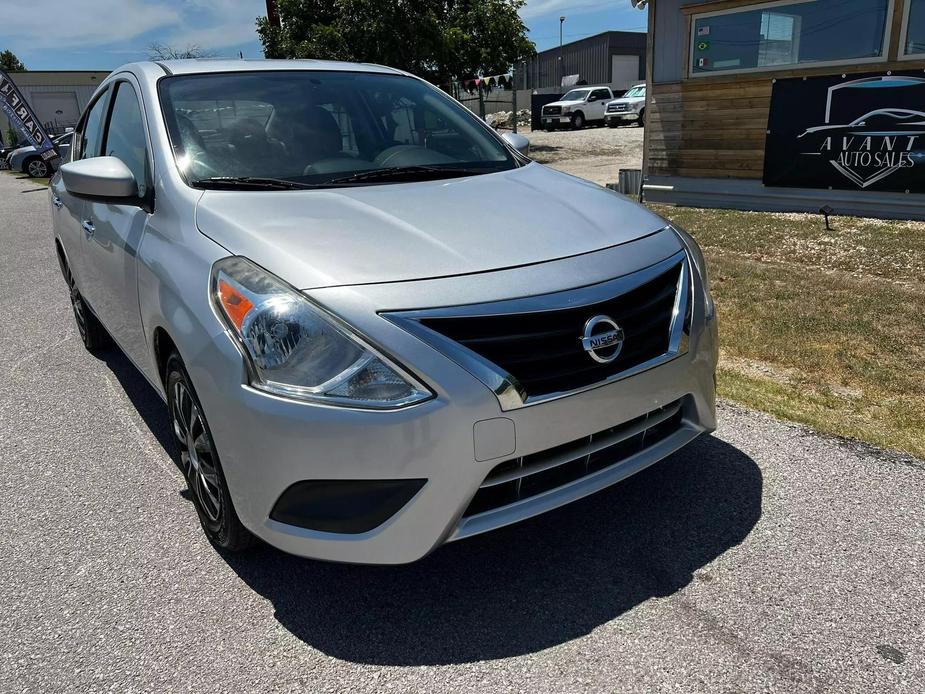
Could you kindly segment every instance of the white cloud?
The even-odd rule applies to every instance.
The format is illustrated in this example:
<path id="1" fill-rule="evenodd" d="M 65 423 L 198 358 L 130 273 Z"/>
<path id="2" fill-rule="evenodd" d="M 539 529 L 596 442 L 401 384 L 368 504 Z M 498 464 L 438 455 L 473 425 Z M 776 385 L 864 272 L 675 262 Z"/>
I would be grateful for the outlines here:
<path id="1" fill-rule="evenodd" d="M 162 2 L 154 3 L 137 0 L 82 0 L 78 3 L 66 2 L 59 0 L 29 0 L 27 7 L 4 12 L 2 30 L 10 44 L 31 49 L 54 48 L 73 48 L 114 44 L 129 40 L 151 30 L 181 23 L 180 14 L 173 8 Z"/>
<path id="2" fill-rule="evenodd" d="M 143 53 L 152 41 L 181 48 L 192 45 L 220 53 L 222 48 L 257 41 L 255 17 L 265 14 L 265 0 L 78 0 L 29 0 L 29 10 L 5 12 L 0 28 L 0 45 L 23 51 L 66 49 L 86 49 L 112 53 L 114 49 L 134 48 L 123 53 Z M 131 45 L 137 39 L 137 47 Z"/>
<path id="3" fill-rule="evenodd" d="M 214 50 L 258 40 L 256 32 L 256 18 L 266 14 L 266 6 L 264 0 L 186 0 L 184 4 L 184 15 L 189 17 L 190 21 L 165 37 L 163 43 L 181 47 L 196 45 L 207 50 Z"/>
<path id="4" fill-rule="evenodd" d="M 607 8 L 620 9 L 622 3 L 629 7 L 629 0 L 600 0 L 581 3 L 574 0 L 528 0 L 527 4 L 520 10 L 520 16 L 524 19 L 534 18 L 548 14 L 567 15 L 579 14 Z"/>

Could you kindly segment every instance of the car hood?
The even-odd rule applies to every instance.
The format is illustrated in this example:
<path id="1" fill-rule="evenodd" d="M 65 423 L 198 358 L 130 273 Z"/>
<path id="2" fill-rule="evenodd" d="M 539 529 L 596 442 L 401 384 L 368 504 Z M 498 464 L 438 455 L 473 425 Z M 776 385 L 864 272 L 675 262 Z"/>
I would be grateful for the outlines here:
<path id="1" fill-rule="evenodd" d="M 9 156 L 17 156 L 31 152 L 35 152 L 35 147 L 31 145 L 22 147 L 15 149 L 9 153 Z"/>
<path id="2" fill-rule="evenodd" d="M 199 230 L 233 254 L 247 257 L 300 289 L 356 284 L 404 281 L 484 272 L 544 262 L 582 254 L 626 243 L 664 228 L 665 221 L 612 190 L 535 164 L 499 173 L 437 181 L 296 191 L 206 191 L 199 200 L 196 219 Z"/>
<path id="3" fill-rule="evenodd" d="M 582 100 L 571 100 L 569 101 L 558 101 L 549 103 L 544 106 L 560 106 L 564 107 L 566 106 L 570 107 L 580 105 L 586 103 Z"/>

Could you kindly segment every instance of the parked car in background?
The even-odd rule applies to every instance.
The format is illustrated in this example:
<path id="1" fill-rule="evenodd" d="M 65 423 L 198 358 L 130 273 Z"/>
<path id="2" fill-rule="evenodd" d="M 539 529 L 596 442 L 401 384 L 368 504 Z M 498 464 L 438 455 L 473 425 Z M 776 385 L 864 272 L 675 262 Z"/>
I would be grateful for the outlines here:
<path id="1" fill-rule="evenodd" d="M 615 127 L 627 121 L 636 121 L 640 127 L 644 126 L 645 117 L 646 87 L 645 83 L 634 86 L 622 96 L 607 103 L 605 113 L 606 124 L 610 127 Z"/>
<path id="2" fill-rule="evenodd" d="M 34 146 L 29 145 L 12 151 L 7 158 L 10 170 L 23 172 L 32 177 L 42 178 L 47 177 L 54 173 L 54 168 L 50 163 L 37 154 Z M 73 131 L 51 138 L 58 150 L 62 162 L 68 161 Z"/>
<path id="3" fill-rule="evenodd" d="M 605 104 L 614 98 L 610 87 L 584 87 L 571 90 L 559 100 L 543 106 L 541 113 L 541 124 L 544 129 L 551 130 L 561 126 L 568 126 L 574 129 L 580 129 L 589 123 L 603 123 L 605 118 Z"/>
<path id="4" fill-rule="evenodd" d="M 12 144 L 10 145 L 6 145 L 0 146 L 0 169 L 9 169 L 9 164 L 7 160 L 9 154 L 20 147 L 18 144 Z"/>
<path id="5" fill-rule="evenodd" d="M 81 339 L 90 351 L 115 341 L 166 402 L 175 449 L 206 537 L 223 550 L 242 550 L 257 537 L 290 553 L 342 562 L 401 563 L 419 559 L 437 547 L 535 516 L 607 487 L 653 464 L 715 427 L 716 320 L 702 252 L 690 236 L 640 205 L 610 190 L 542 166 L 523 155 L 525 137 L 498 134 L 456 101 L 422 79 L 386 67 L 311 60 L 184 60 L 136 63 L 116 70 L 102 83 L 79 124 L 71 159 L 50 182 L 52 237 Z M 116 464 L 111 475 L 130 475 Z"/>

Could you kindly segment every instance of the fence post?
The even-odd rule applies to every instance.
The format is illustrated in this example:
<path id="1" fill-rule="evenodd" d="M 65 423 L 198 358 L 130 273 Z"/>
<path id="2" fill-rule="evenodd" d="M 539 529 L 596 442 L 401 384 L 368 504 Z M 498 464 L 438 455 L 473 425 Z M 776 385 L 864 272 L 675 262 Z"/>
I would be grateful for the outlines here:
<path id="1" fill-rule="evenodd" d="M 517 78 L 516 68 L 512 68 L 512 76 L 511 83 L 513 87 L 512 101 L 513 117 L 513 132 L 515 135 L 518 131 L 518 116 L 517 93 L 517 87 L 516 76 Z"/>
<path id="2" fill-rule="evenodd" d="M 483 88 L 481 82 L 478 86 L 479 112 L 480 117 L 484 122 L 485 118 L 485 105 L 483 92 Z"/>

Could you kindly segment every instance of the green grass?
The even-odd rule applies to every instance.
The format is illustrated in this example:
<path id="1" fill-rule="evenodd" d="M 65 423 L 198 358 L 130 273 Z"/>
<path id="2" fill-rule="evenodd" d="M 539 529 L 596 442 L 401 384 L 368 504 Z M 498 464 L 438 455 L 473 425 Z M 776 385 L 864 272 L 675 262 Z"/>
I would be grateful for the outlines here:
<path id="1" fill-rule="evenodd" d="M 780 417 L 806 424 L 820 430 L 925 457 L 925 223 L 849 218 L 832 218 L 832 231 L 826 230 L 822 218 L 814 215 L 761 213 L 664 207 L 654 209 L 691 232 L 702 245 L 707 256 L 720 320 L 721 356 L 719 371 L 719 395 Z"/>
<path id="2" fill-rule="evenodd" d="M 49 178 L 33 178 L 21 172 L 7 169 L 2 172 L 14 177 L 34 183 L 37 186 L 47 186 L 49 183 Z"/>

